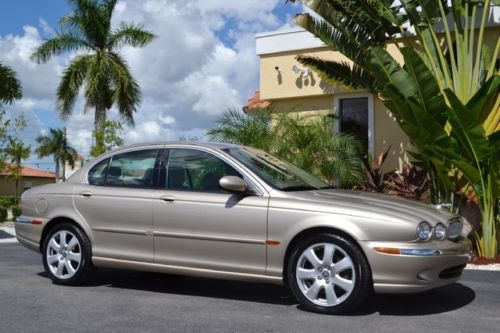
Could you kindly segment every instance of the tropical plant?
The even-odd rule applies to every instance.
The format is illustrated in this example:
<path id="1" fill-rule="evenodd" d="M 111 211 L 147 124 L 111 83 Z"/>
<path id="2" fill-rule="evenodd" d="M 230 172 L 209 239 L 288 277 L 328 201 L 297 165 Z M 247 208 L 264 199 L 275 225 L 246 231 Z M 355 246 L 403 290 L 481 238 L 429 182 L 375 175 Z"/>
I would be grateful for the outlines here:
<path id="1" fill-rule="evenodd" d="M 16 99 L 20 99 L 22 96 L 22 89 L 21 85 L 19 81 L 16 77 L 16 73 L 10 68 L 0 63 L 0 102 L 7 103 L 12 103 Z"/>
<path id="2" fill-rule="evenodd" d="M 16 204 L 18 203 L 19 193 L 19 182 L 22 178 L 22 166 L 21 164 L 22 160 L 27 159 L 30 155 L 31 150 L 31 146 L 27 146 L 20 140 L 16 138 L 10 138 L 9 143 L 5 150 L 8 157 L 9 157 L 12 164 L 8 169 L 8 171 L 15 180 L 15 192 Z"/>
<path id="3" fill-rule="evenodd" d="M 482 227 L 477 239 L 478 253 L 492 258 L 497 252 L 495 218 L 500 186 L 498 175 L 500 114 L 499 109 L 500 76 L 496 64 L 500 48 L 500 40 L 497 38 L 493 51 L 487 46 L 484 38 L 486 22 L 491 4 L 491 0 L 452 0 L 450 8 L 446 0 L 402 0 L 398 3 L 390 0 L 365 1 L 312 0 L 303 2 L 323 19 L 317 21 L 309 14 L 302 14 L 296 17 L 297 23 L 318 37 L 329 46 L 345 55 L 351 62 L 331 61 L 308 56 L 299 56 L 297 61 L 314 69 L 327 82 L 350 89 L 365 89 L 376 94 L 392 112 L 401 127 L 418 151 L 414 156 L 430 175 L 432 200 L 437 203 L 446 202 L 451 203 L 456 184 L 450 183 L 448 174 L 456 168 L 478 197 L 482 215 Z M 403 55 L 404 65 L 400 65 L 388 50 L 388 46 L 396 49 Z M 475 18 L 482 10 L 479 28 Z M 438 23 L 443 24 L 442 32 L 437 27 Z"/>
<path id="4" fill-rule="evenodd" d="M 358 183 L 362 181 L 362 167 L 359 157 L 360 143 L 350 135 L 332 133 L 333 123 L 331 118 L 325 117 L 313 120 L 306 120 L 284 113 L 273 118 L 270 111 L 261 109 L 255 111 L 250 114 L 245 114 L 235 109 L 229 109 L 217 120 L 217 127 L 206 133 L 214 140 L 251 146 L 265 150 L 278 156 L 327 181 L 333 185 L 338 183 L 348 187 Z"/>
<path id="5" fill-rule="evenodd" d="M 118 27 L 111 27 L 111 21 L 117 0 L 69 0 L 73 12 L 59 20 L 61 30 L 52 38 L 47 40 L 36 49 L 32 56 L 38 63 L 46 62 L 52 57 L 71 51 L 79 52 L 63 72 L 62 79 L 57 90 L 57 108 L 62 119 L 66 119 L 71 114 L 80 89 L 84 86 L 85 110 L 95 108 L 94 130 L 101 132 L 107 117 L 107 111 L 115 104 L 121 117 L 130 124 L 134 123 L 133 115 L 141 101 L 141 92 L 138 84 L 132 76 L 129 68 L 124 58 L 119 54 L 118 49 L 123 46 L 141 47 L 152 41 L 155 36 L 151 33 L 143 29 L 142 25 L 122 22 Z"/>
<path id="6" fill-rule="evenodd" d="M 3 206 L 0 206 L 0 223 L 5 221 L 6 220 L 8 215 L 7 208 Z"/>
<path id="7" fill-rule="evenodd" d="M 71 167 L 74 167 L 77 154 L 76 150 L 69 145 L 66 134 L 66 129 L 59 129 L 49 128 L 48 134 L 40 134 L 36 139 L 36 141 L 39 145 L 35 151 L 40 159 L 41 158 L 49 156 L 53 156 L 55 166 L 56 182 L 58 182 L 61 174 L 60 170 L 62 165 L 62 180 L 65 181 L 65 166 L 67 161 Z"/>
<path id="8" fill-rule="evenodd" d="M 121 137 L 121 132 L 123 128 L 120 122 L 108 120 L 106 120 L 103 125 L 102 131 L 93 131 L 93 137 L 96 144 L 91 147 L 90 154 L 92 157 L 96 157 L 104 153 L 124 144 L 124 141 Z"/>
<path id="9" fill-rule="evenodd" d="M 355 186 L 353 189 L 358 190 L 369 192 L 376 192 L 380 193 L 385 192 L 386 188 L 386 183 L 385 181 L 389 173 L 383 173 L 383 166 L 386 159 L 390 151 L 391 147 L 390 147 L 384 152 L 379 154 L 377 158 L 373 159 L 370 155 L 365 155 L 362 159 L 366 179 L 364 184 Z"/>
<path id="10" fill-rule="evenodd" d="M 362 182 L 363 170 L 360 159 L 361 144 L 353 135 L 342 133 L 336 133 L 332 132 L 334 119 L 328 116 L 316 117 L 312 119 L 302 119 L 298 116 L 283 113 L 277 116 L 273 129 L 274 135 L 272 150 L 275 154 L 308 171 L 313 174 L 322 178 L 332 185 L 339 185 L 349 188 Z"/>
<path id="11" fill-rule="evenodd" d="M 16 205 L 11 207 L 12 217 L 14 221 L 17 217 L 18 217 L 22 215 L 22 210 L 20 206 L 18 205 Z"/>
<path id="12" fill-rule="evenodd" d="M 207 132 L 211 139 L 217 141 L 240 144 L 265 150 L 269 150 L 274 139 L 274 132 L 272 126 L 272 109 L 257 109 L 253 110 L 251 115 L 242 112 L 236 108 L 228 108 L 216 122 L 217 126 Z"/>
<path id="13" fill-rule="evenodd" d="M 401 171 L 394 171 L 388 174 L 385 181 L 386 186 L 385 187 L 386 193 L 401 196 L 410 199 L 421 201 L 427 197 L 429 188 L 429 181 L 425 170 L 409 163 L 407 163 L 403 166 Z"/>

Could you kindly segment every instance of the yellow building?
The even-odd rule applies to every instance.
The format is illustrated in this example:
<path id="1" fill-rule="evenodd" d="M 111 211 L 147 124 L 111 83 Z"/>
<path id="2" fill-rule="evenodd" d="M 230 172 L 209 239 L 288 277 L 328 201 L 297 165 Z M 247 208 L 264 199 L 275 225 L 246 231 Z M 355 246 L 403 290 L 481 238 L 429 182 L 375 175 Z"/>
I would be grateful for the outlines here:
<path id="1" fill-rule="evenodd" d="M 338 60 L 349 61 L 343 55 L 326 47 L 323 43 L 308 32 L 300 28 L 261 33 L 256 35 L 256 51 L 260 59 L 260 91 L 245 104 L 244 110 L 265 106 L 271 102 L 273 112 L 297 112 L 300 116 L 335 115 L 340 118 L 336 123 L 334 130 L 356 133 L 365 144 L 367 151 L 374 157 L 384 152 L 391 146 L 391 150 L 385 166 L 385 171 L 400 168 L 403 162 L 409 159 L 408 151 L 411 147 L 409 140 L 396 123 L 395 119 L 381 101 L 371 93 L 364 91 L 344 91 L 327 84 L 322 80 L 312 70 L 305 68 L 294 59 L 299 54 L 313 56 L 331 60 Z M 485 34 L 485 40 L 493 51 L 500 35 L 500 7 L 493 7 Z M 403 61 L 401 55 L 394 46 L 389 46 L 388 50 L 399 60 Z"/>
<path id="2" fill-rule="evenodd" d="M 18 183 L 18 193 L 20 194 L 26 190 L 32 187 L 56 182 L 55 181 L 55 174 L 51 172 L 29 167 L 22 166 L 21 173 L 21 177 Z M 7 172 L 13 166 L 8 164 L 4 170 L 0 172 L 0 195 L 15 195 L 16 191 L 16 183 L 15 179 L 11 176 L 11 172 Z"/>
<path id="3" fill-rule="evenodd" d="M 67 179 L 68 178 L 83 166 L 85 162 L 85 158 L 84 157 L 80 155 L 76 155 L 74 159 L 74 166 L 72 167 L 67 161 L 65 162 L 64 173 L 65 179 Z M 62 173 L 62 169 L 60 172 Z"/>

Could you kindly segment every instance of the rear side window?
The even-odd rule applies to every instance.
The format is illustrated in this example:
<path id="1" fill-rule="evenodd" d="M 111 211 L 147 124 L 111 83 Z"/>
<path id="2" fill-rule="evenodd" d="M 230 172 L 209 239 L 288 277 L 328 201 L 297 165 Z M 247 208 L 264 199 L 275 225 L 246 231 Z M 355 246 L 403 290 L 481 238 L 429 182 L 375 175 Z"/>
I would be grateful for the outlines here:
<path id="1" fill-rule="evenodd" d="M 112 160 L 107 170 L 107 174 L 105 182 L 105 186 L 140 188 L 152 188 L 154 183 L 153 177 L 155 164 L 158 153 L 158 149 L 149 149 L 124 153 L 113 156 Z"/>
<path id="2" fill-rule="evenodd" d="M 104 185 L 104 183 L 108 166 L 110 159 L 108 158 L 98 163 L 90 169 L 89 173 L 88 174 L 88 181 L 90 185 Z"/>

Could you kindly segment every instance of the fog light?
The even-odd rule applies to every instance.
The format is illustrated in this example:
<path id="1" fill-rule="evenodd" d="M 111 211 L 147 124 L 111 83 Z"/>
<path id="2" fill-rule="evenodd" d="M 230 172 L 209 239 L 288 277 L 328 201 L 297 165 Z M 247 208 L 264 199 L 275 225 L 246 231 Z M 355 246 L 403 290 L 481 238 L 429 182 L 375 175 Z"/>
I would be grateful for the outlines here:
<path id="1" fill-rule="evenodd" d="M 439 223 L 435 226 L 434 231 L 434 236 L 437 240 L 441 240 L 445 239 L 446 235 L 446 228 L 443 224 Z"/>
<path id="2" fill-rule="evenodd" d="M 419 224 L 417 228 L 417 235 L 419 239 L 424 241 L 429 240 L 432 234 L 432 229 L 431 225 L 427 222 L 424 221 Z"/>

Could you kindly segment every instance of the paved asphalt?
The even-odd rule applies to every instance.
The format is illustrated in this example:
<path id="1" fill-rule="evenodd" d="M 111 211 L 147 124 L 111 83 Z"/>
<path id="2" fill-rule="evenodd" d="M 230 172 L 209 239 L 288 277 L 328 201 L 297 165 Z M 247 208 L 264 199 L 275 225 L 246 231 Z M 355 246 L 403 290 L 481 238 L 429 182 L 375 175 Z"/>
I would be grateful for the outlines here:
<path id="1" fill-rule="evenodd" d="M 423 294 L 404 296 L 376 295 L 356 313 L 346 316 L 332 316 L 315 314 L 302 310 L 286 288 L 277 286 L 137 272 L 100 269 L 90 284 L 82 287 L 65 287 L 53 285 L 43 271 L 40 255 L 30 251 L 17 244 L 0 244 L 0 332 L 240 332 L 382 332 L 386 333 L 393 332 L 500 332 L 500 272 L 478 271 L 466 271 L 461 282 Z"/>

